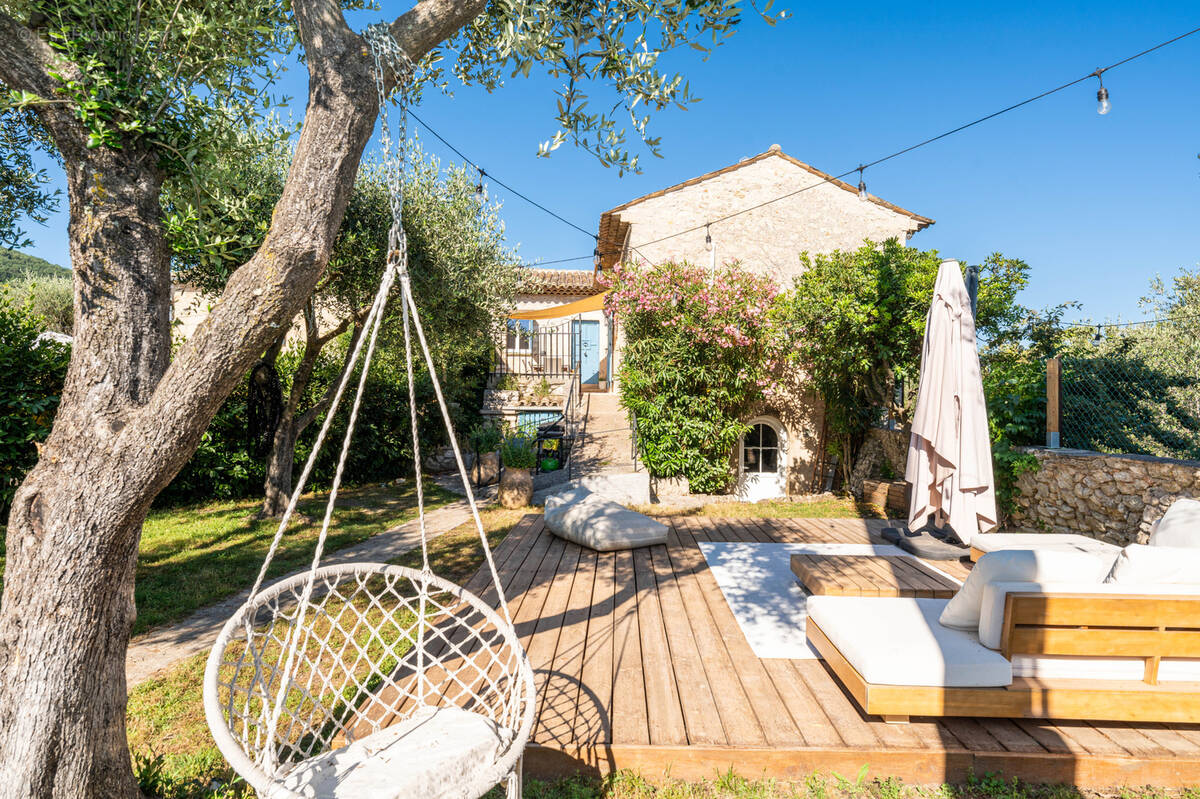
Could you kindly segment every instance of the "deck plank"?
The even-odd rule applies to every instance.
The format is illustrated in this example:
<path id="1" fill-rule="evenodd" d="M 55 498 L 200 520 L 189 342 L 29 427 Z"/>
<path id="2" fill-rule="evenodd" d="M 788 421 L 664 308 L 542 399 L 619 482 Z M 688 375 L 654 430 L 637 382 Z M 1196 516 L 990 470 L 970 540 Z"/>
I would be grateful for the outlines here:
<path id="1" fill-rule="evenodd" d="M 686 521 L 679 518 L 671 520 L 667 553 L 686 616 L 687 624 L 695 637 L 699 651 L 703 653 L 702 663 L 709 685 L 718 687 L 712 694 L 721 722 L 723 736 L 729 745 L 765 746 L 767 739 L 758 721 L 725 643 L 725 632 L 717 625 L 709 610 L 696 572 L 706 567 L 699 551 L 693 542 L 685 545 L 684 540 L 688 535 Z"/>
<path id="2" fill-rule="evenodd" d="M 496 550 L 497 564 L 521 638 L 539 675 L 540 708 L 526 762 L 533 772 L 562 770 L 564 761 L 605 773 L 626 766 L 648 775 L 704 776 L 733 767 L 747 776 L 797 777 L 812 771 L 850 773 L 867 762 L 873 775 L 932 782 L 990 771 L 1102 788 L 1123 782 L 1179 785 L 1200 780 L 1200 726 L 1008 719 L 915 719 L 908 725 L 890 725 L 864 714 L 820 660 L 758 660 L 746 641 L 698 547 L 700 541 L 878 543 L 883 520 L 738 519 L 687 517 L 664 518 L 670 529 L 668 544 L 633 552 L 595 553 L 565 543 L 545 531 L 539 517 L 526 517 Z M 495 603 L 489 576 L 482 570 L 467 583 L 469 589 Z M 929 564 L 959 579 L 970 572 L 966 562 L 938 562 Z"/>

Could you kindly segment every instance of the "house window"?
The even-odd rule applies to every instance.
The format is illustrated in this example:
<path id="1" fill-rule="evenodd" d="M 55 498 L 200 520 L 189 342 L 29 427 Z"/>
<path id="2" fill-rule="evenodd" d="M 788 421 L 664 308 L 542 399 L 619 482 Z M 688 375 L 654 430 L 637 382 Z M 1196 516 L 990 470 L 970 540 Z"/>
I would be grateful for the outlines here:
<path id="1" fill-rule="evenodd" d="M 508 320 L 506 348 L 511 351 L 521 351 L 526 352 L 531 350 L 534 338 L 537 332 L 537 323 L 533 320 Z"/>
<path id="2" fill-rule="evenodd" d="M 756 423 L 743 439 L 743 469 L 746 474 L 765 473 L 778 473 L 780 458 L 780 448 L 779 435 L 774 427 L 765 423 Z"/>

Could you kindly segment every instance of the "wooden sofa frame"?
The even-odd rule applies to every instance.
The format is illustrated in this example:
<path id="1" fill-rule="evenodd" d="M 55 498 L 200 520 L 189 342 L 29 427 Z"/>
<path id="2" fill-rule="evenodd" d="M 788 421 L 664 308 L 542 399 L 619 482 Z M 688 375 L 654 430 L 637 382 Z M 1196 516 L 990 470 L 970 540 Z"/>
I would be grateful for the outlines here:
<path id="1" fill-rule="evenodd" d="M 1076 656 L 1099 658 L 1141 658 L 1145 662 L 1143 681 L 1076 679 L 1015 678 L 1010 686 L 979 688 L 908 686 L 868 683 L 831 642 L 823 630 L 810 618 L 807 623 L 808 638 L 836 676 L 867 714 L 882 716 L 885 721 L 906 723 L 910 716 L 954 716 L 1192 723 L 1200 720 L 1200 682 L 1158 682 L 1158 669 L 1162 658 L 1200 658 L 1200 596 L 1011 593 L 1006 596 L 1001 653 L 1010 660 L 1016 655 Z"/>

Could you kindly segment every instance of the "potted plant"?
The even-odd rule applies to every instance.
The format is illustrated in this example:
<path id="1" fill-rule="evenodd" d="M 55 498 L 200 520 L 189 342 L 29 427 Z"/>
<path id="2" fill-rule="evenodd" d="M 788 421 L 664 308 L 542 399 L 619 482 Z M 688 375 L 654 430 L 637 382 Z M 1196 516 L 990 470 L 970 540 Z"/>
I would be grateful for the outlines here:
<path id="1" fill-rule="evenodd" d="M 501 505 L 507 508 L 518 508 L 531 505 L 533 497 L 532 470 L 536 464 L 536 454 L 535 443 L 532 438 L 518 434 L 513 434 L 506 437 L 500 447 L 500 455 L 504 468 L 498 491 L 498 498 Z"/>
<path id="2" fill-rule="evenodd" d="M 486 421 L 474 426 L 468 433 L 468 442 L 476 457 L 472 469 L 471 479 L 478 485 L 486 485 L 496 482 L 500 473 L 500 459 L 498 451 L 503 440 L 503 432 L 495 422 Z"/>

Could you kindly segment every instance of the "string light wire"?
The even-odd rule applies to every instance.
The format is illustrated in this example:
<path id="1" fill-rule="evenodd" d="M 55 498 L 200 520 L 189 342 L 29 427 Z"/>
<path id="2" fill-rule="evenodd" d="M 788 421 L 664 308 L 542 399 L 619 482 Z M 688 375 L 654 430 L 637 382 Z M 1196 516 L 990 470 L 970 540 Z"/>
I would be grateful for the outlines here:
<path id="1" fill-rule="evenodd" d="M 820 181 L 756 204 L 646 242 L 630 245 L 630 249 L 641 254 L 638 248 L 645 247 L 704 229 L 708 230 L 713 225 L 757 210 L 827 184 L 838 182 L 854 174 L 900 157 L 1084 82 L 1200 32 L 1199 26 L 1172 38 L 1050 89 L 876 159 Z M 483 169 L 408 108 L 408 114 L 424 129 L 467 163 L 509 192 L 565 224 L 598 242 L 597 236 L 499 179 L 492 173 L 485 173 Z M 522 265 L 527 266 L 541 266 L 593 259 L 593 254 Z"/>

